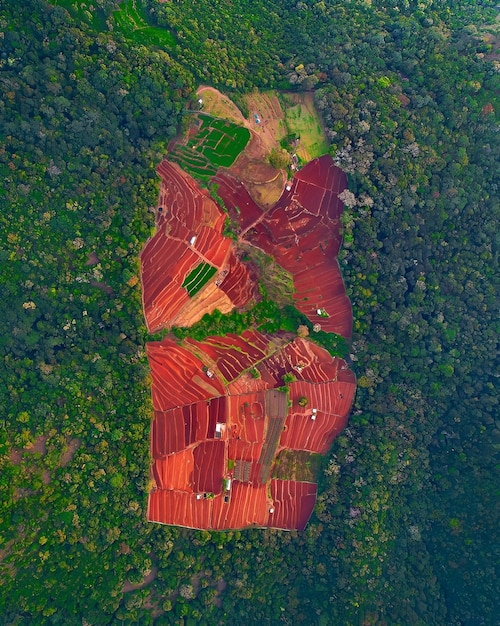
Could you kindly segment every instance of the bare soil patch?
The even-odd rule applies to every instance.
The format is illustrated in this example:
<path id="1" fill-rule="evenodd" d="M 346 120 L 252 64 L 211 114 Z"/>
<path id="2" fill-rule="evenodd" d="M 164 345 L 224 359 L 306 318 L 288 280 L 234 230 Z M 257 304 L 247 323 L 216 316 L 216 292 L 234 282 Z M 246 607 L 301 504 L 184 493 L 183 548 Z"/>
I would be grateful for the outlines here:
<path id="1" fill-rule="evenodd" d="M 225 580 L 221 579 L 217 582 L 217 594 L 215 598 L 214 599 L 214 603 L 218 608 L 222 607 L 222 595 L 223 591 L 227 588 L 227 583 Z"/>
<path id="2" fill-rule="evenodd" d="M 27 445 L 24 449 L 16 449 L 12 448 L 9 455 L 11 464 L 15 465 L 19 465 L 22 461 L 23 453 L 27 452 L 31 454 L 38 453 L 45 455 L 47 452 L 46 446 L 47 436 L 39 436 L 31 445 Z"/>
<path id="3" fill-rule="evenodd" d="M 265 184 L 274 182 L 279 176 L 281 173 L 269 164 L 265 162 L 249 158 L 247 155 L 243 154 L 238 167 L 232 168 L 232 173 L 245 177 L 245 181 L 250 183 L 263 185 Z"/>
<path id="4" fill-rule="evenodd" d="M 285 172 L 274 168 L 266 161 L 269 153 L 269 145 L 251 128 L 252 136 L 246 148 L 233 165 L 228 171 L 241 181 L 256 203 L 266 209 L 271 208 L 277 201 L 282 194 L 286 178 Z"/>
<path id="5" fill-rule="evenodd" d="M 271 92 L 254 92 L 245 96 L 245 100 L 249 109 L 249 118 L 248 127 L 256 133 L 262 141 L 268 152 L 274 148 L 278 149 L 280 140 L 286 136 L 287 132 L 285 122 L 285 115 L 283 111 L 279 100 L 275 93 Z"/>
<path id="6" fill-rule="evenodd" d="M 278 175 L 275 179 L 264 184 L 250 183 L 245 183 L 245 186 L 252 197 L 257 203 L 265 209 L 269 209 L 274 206 L 282 194 L 287 178 L 285 172 L 279 170 Z"/>
<path id="7" fill-rule="evenodd" d="M 229 98 L 213 87 L 205 86 L 201 86 L 197 91 L 197 96 L 203 100 L 202 110 L 207 113 L 216 117 L 220 117 L 244 126 L 248 127 L 247 121 L 237 106 Z"/>
<path id="8" fill-rule="evenodd" d="M 43 455 L 47 454 L 46 444 L 47 436 L 39 436 L 35 441 L 32 446 L 27 446 L 26 451 L 33 453 L 39 453 Z"/>
<path id="9" fill-rule="evenodd" d="M 100 261 L 95 251 L 91 252 L 93 253 L 90 253 L 86 262 L 85 265 L 90 266 L 92 266 L 98 264 Z"/>
<path id="10" fill-rule="evenodd" d="M 90 285 L 99 289 L 103 291 L 107 294 L 109 295 L 113 295 L 114 291 L 112 287 L 102 282 L 95 281 L 91 280 Z"/>
<path id="11" fill-rule="evenodd" d="M 227 295 L 216 286 L 215 283 L 209 283 L 199 292 L 192 298 L 186 304 L 173 321 L 176 326 L 187 327 L 192 325 L 201 319 L 206 312 L 218 309 L 221 313 L 226 314 L 233 311 L 234 305 Z"/>
<path id="12" fill-rule="evenodd" d="M 17 449 L 11 449 L 9 454 L 10 462 L 13 465 L 18 465 L 21 463 L 22 459 L 22 451 Z"/>
<path id="13" fill-rule="evenodd" d="M 68 442 L 67 449 L 63 453 L 61 457 L 60 466 L 64 467 L 70 463 L 73 458 L 76 451 L 80 445 L 80 440 L 77 438 L 72 439 Z"/>

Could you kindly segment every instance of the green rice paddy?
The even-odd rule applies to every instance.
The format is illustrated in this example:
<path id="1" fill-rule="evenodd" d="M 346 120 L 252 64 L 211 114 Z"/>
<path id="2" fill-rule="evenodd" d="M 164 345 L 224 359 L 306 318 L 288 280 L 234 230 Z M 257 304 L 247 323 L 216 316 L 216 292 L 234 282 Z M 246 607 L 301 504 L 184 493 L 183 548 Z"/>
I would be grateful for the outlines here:
<path id="1" fill-rule="evenodd" d="M 170 158 L 177 163 L 187 172 L 197 179 L 205 183 L 216 173 L 219 167 L 230 167 L 246 146 L 250 138 L 250 131 L 245 128 L 224 120 L 215 118 L 205 114 L 199 114 L 197 117 L 198 127 L 195 133 L 190 137 L 185 146 L 177 145 L 170 154 Z"/>
<path id="2" fill-rule="evenodd" d="M 173 35 L 166 29 L 150 25 L 147 20 L 145 10 L 137 0 L 125 0 L 112 15 L 114 30 L 121 32 L 126 38 L 140 44 L 170 49 L 176 45 Z M 88 24 L 98 31 L 108 31 L 108 27 L 105 12 L 97 6 L 96 0 L 52 0 L 53 4 L 63 7 L 75 18 Z"/>
<path id="3" fill-rule="evenodd" d="M 189 297 L 193 297 L 196 293 L 200 291 L 214 275 L 218 269 L 208 263 L 202 262 L 191 271 L 185 278 L 181 286 L 187 290 Z"/>

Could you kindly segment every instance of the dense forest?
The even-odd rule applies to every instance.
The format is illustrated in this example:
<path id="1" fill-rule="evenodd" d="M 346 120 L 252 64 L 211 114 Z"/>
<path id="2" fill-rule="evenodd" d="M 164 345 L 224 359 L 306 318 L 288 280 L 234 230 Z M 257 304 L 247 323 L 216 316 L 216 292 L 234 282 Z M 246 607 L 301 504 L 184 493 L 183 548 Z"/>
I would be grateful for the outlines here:
<path id="1" fill-rule="evenodd" d="M 229 624 L 391 624 L 489 626 L 498 618 L 495 538 L 498 532 L 498 491 L 495 478 L 499 440 L 498 397 L 498 89 L 500 58 L 496 50 L 498 26 L 493 0 L 427 1 L 254 0 L 84 1 L 5 0 L 0 7 L 0 287 L 0 578 L 0 623 L 8 625 Z M 137 255 L 151 233 L 158 185 L 154 168 L 182 124 L 186 104 L 199 83 L 212 84 L 235 98 L 248 89 L 313 90 L 334 158 L 350 177 L 341 265 L 354 309 L 354 337 L 350 348 L 359 390 L 349 428 L 336 440 L 322 470 L 318 504 L 304 533 L 258 530 L 210 533 L 161 526 L 145 522 L 149 469 L 150 382 L 144 346 L 148 338 L 142 314 Z"/>

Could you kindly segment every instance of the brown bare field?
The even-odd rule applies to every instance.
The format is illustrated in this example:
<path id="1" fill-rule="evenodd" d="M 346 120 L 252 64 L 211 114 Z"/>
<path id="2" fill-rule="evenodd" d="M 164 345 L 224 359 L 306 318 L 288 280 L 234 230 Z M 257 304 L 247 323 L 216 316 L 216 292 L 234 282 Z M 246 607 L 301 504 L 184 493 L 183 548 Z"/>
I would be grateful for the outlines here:
<path id="1" fill-rule="evenodd" d="M 264 149 L 262 142 L 256 136 L 253 148 L 247 152 L 247 149 L 243 152 L 229 171 L 238 178 L 242 182 L 254 201 L 260 206 L 266 209 L 270 209 L 277 202 L 283 191 L 286 180 L 286 176 L 283 171 L 277 170 L 265 161 L 267 155 Z M 257 153 L 260 148 L 260 154 Z"/>
<path id="2" fill-rule="evenodd" d="M 268 209 L 275 205 L 282 193 L 287 179 L 286 175 L 280 170 L 277 177 L 273 180 L 263 184 L 246 182 L 245 186 L 251 196 L 255 201 L 257 203 L 265 209 Z"/>
<path id="3" fill-rule="evenodd" d="M 213 116 L 223 118 L 238 124 L 248 127 L 247 121 L 239 109 L 229 98 L 213 87 L 205 86 L 201 86 L 196 92 L 198 97 L 203 99 L 203 111 Z"/>
<path id="4" fill-rule="evenodd" d="M 201 319 L 206 312 L 218 309 L 221 313 L 226 314 L 232 311 L 234 305 L 227 295 L 217 287 L 215 283 L 208 283 L 199 293 L 189 300 L 172 322 L 175 326 L 189 327 Z"/>
<path id="5" fill-rule="evenodd" d="M 279 149 L 280 145 L 279 142 L 287 133 L 285 122 L 285 115 L 278 98 L 273 90 L 268 92 L 253 92 L 244 96 L 249 109 L 249 118 L 248 127 L 255 132 L 262 141 L 268 152 L 274 148 Z M 260 124 L 256 123 L 255 114 L 260 120 Z"/>

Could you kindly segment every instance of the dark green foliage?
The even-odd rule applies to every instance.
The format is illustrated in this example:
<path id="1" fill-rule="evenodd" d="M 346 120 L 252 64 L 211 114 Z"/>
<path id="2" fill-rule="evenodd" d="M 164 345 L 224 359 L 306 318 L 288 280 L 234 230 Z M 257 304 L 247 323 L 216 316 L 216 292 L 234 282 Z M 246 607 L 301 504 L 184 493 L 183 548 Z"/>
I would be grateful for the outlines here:
<path id="1" fill-rule="evenodd" d="M 142 4 L 137 0 L 126 0 L 119 3 L 119 9 L 113 12 L 112 16 L 115 28 L 129 40 L 143 45 L 156 46 L 167 49 L 172 49 L 175 44 L 175 40 L 171 33 L 165 28 L 161 28 L 153 26 L 148 22 L 147 14 Z"/>
<path id="2" fill-rule="evenodd" d="M 130 32 L 107 29 L 119 4 L 109 0 L 86 12 L 84 2 L 54 8 L 39 0 L 6 1 L 1 6 L 0 111 L 0 281 L 2 288 L 0 398 L 0 614 L 5 624 L 151 624 L 184 623 L 327 624 L 452 624 L 488 626 L 496 620 L 496 486 L 493 462 L 498 438 L 495 348 L 497 339 L 495 291 L 498 269 L 498 139 L 494 125 L 498 76 L 487 56 L 481 23 L 491 21 L 493 2 L 398 3 L 378 2 L 184 1 L 151 4 L 137 11 L 174 32 L 178 44 L 168 53 L 139 45 Z M 354 307 L 355 333 L 351 351 L 360 384 L 348 430 L 337 438 L 320 487 L 315 516 L 303 534 L 254 530 L 226 533 L 194 532 L 145 523 L 151 407 L 137 258 L 154 222 L 146 209 L 157 201 L 155 169 L 194 85 L 195 79 L 239 89 L 277 85 L 298 90 L 316 85 L 315 97 L 337 160 L 349 173 L 355 200 L 346 229 L 351 241 L 339 258 Z M 282 329 L 295 333 L 304 320 L 296 311 L 265 300 L 251 313 L 215 314 L 192 329 L 195 339 L 219 332 L 240 332 L 255 323 L 271 332 Z M 153 570 L 147 587 L 123 593 L 124 582 L 138 583 Z"/>

